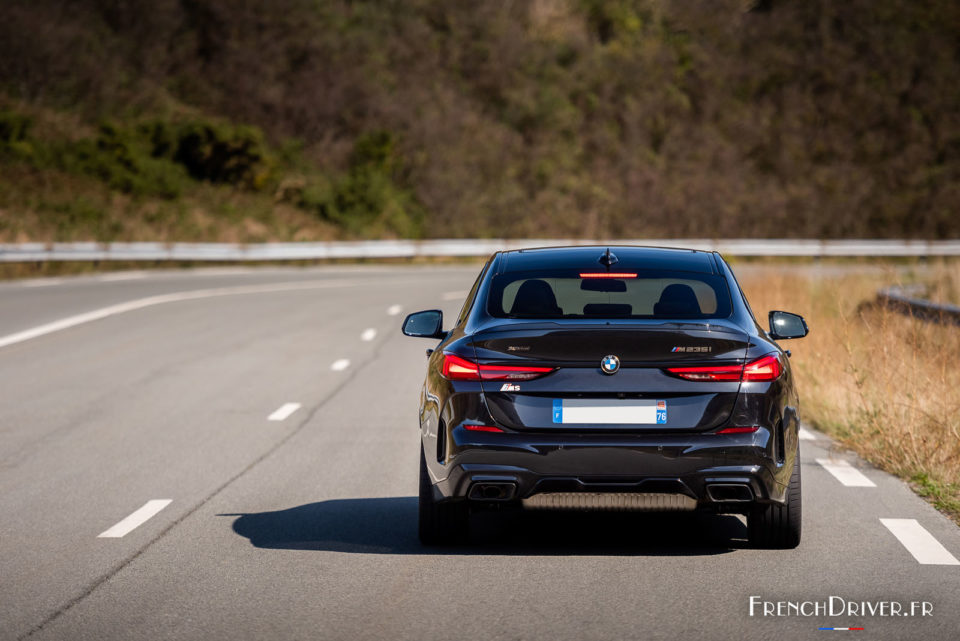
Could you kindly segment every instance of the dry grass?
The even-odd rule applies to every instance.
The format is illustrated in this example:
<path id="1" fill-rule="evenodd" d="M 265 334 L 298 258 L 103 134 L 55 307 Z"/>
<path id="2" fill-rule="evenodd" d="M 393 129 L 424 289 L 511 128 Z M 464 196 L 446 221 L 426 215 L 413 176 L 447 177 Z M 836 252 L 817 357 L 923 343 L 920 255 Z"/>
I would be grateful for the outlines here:
<path id="1" fill-rule="evenodd" d="M 812 271 L 757 271 L 749 271 L 740 281 L 759 318 L 771 309 L 783 309 L 803 314 L 811 325 L 811 334 L 803 340 L 784 342 L 793 352 L 792 362 L 798 381 L 804 418 L 877 466 L 907 480 L 922 495 L 960 524 L 960 327 L 935 325 L 872 306 L 877 287 L 899 283 L 895 272 L 884 273 L 822 275 Z M 960 264 L 935 265 L 923 279 L 945 292 L 956 285 Z"/>
<path id="2" fill-rule="evenodd" d="M 960 305 L 960 262 L 954 262 L 936 266 L 931 277 L 924 279 L 927 298 L 934 301 L 956 305 Z"/>

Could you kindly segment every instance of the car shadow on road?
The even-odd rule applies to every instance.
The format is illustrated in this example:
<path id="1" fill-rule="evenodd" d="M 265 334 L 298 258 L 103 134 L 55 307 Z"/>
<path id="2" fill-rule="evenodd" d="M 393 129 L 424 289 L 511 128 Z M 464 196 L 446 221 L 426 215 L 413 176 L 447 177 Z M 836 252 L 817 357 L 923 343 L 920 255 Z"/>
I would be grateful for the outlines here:
<path id="1" fill-rule="evenodd" d="M 746 546 L 746 527 L 737 516 L 690 513 L 652 514 L 530 512 L 519 511 L 483 512 L 472 515 L 470 540 L 466 544 L 441 547 L 424 547 L 417 538 L 417 499 L 413 497 L 330 499 L 277 511 L 246 514 L 222 514 L 218 516 L 236 516 L 232 529 L 260 549 L 319 550 L 375 554 L 421 554 L 667 556 L 713 555 L 727 553 Z"/>

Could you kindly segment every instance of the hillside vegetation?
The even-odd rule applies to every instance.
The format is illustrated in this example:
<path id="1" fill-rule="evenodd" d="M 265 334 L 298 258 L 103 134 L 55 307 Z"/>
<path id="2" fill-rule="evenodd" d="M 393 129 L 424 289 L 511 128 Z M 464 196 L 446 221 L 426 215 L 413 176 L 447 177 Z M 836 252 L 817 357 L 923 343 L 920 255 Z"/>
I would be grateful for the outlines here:
<path id="1" fill-rule="evenodd" d="M 425 0 L 6 0 L 0 25 L 0 240 L 277 240 L 370 237 L 546 236 L 563 237 L 956 237 L 960 232 L 960 5 L 952 0 L 634 0 L 429 1 Z"/>

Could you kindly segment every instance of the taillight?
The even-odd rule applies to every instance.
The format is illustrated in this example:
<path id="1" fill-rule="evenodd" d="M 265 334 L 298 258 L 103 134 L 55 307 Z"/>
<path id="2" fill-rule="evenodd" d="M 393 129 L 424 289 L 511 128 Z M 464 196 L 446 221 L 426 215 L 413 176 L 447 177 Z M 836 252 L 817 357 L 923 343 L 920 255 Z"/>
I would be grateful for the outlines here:
<path id="1" fill-rule="evenodd" d="M 667 368 L 668 372 L 685 379 L 696 381 L 716 381 L 769 382 L 777 379 L 783 371 L 778 354 L 770 354 L 744 365 L 689 367 L 681 367 Z"/>
<path id="2" fill-rule="evenodd" d="M 442 375 L 446 378 L 452 380 L 480 380 L 479 370 L 478 365 L 467 360 L 454 355 L 445 353 L 442 366 Z"/>
<path id="3" fill-rule="evenodd" d="M 742 382 L 767 382 L 775 380 L 779 377 L 782 371 L 782 367 L 778 355 L 774 354 L 770 354 L 748 364 L 744 368 Z"/>
<path id="4" fill-rule="evenodd" d="M 444 377 L 451 380 L 466 380 L 470 381 L 491 380 L 529 380 L 534 379 L 554 371 L 552 367 L 514 366 L 478 364 L 453 354 L 444 353 L 444 357 L 441 372 Z"/>

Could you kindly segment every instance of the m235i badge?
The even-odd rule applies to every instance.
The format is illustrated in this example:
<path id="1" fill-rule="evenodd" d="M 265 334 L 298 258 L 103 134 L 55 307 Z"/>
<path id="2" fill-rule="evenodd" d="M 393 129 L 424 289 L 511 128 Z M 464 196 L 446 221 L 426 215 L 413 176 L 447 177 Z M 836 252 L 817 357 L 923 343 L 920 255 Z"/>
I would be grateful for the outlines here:
<path id="1" fill-rule="evenodd" d="M 676 346 L 671 349 L 671 353 L 707 353 L 712 352 L 712 346 Z"/>

